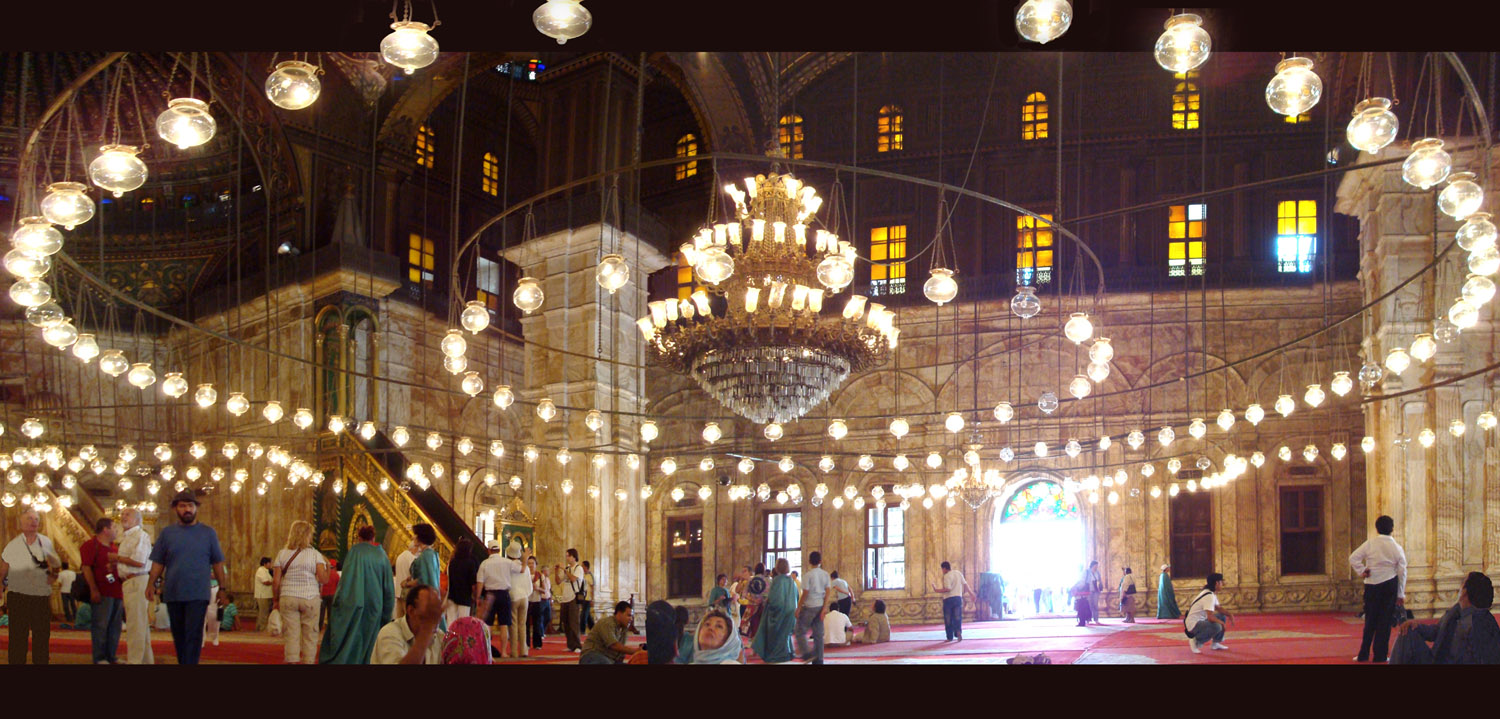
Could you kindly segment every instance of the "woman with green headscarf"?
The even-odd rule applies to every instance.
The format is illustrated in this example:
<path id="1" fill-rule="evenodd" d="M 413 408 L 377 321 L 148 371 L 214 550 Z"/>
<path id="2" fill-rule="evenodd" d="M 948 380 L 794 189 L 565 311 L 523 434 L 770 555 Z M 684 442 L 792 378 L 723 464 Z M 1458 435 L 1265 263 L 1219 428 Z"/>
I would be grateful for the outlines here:
<path id="1" fill-rule="evenodd" d="M 1163 564 L 1161 568 L 1161 572 L 1159 578 L 1157 619 L 1176 619 L 1181 616 L 1175 595 L 1170 574 L 1170 564 Z"/>
<path id="2" fill-rule="evenodd" d="M 425 523 L 413 524 L 414 546 L 417 556 L 410 568 L 411 577 L 404 583 L 403 593 L 420 584 L 432 587 L 436 592 L 441 586 L 440 561 L 435 546 L 437 542 L 437 534 L 432 525 Z M 438 630 L 446 632 L 447 624 L 445 618 L 439 618 Z"/>
<path id="3" fill-rule="evenodd" d="M 789 577 L 790 567 L 786 558 L 777 559 L 774 577 L 761 610 L 762 618 L 752 644 L 755 653 L 766 663 L 781 663 L 792 660 L 792 634 L 795 628 L 798 603 L 798 592 L 795 582 Z"/>

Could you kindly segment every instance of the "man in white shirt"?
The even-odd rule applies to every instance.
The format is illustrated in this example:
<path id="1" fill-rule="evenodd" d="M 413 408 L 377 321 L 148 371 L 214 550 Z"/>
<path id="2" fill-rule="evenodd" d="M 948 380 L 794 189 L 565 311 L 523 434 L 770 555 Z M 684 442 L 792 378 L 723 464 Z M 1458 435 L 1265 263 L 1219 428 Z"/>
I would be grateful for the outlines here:
<path id="1" fill-rule="evenodd" d="M 813 664 L 823 664 L 826 603 L 827 593 L 831 583 L 830 575 L 820 567 L 822 557 L 820 552 L 814 551 L 808 556 L 811 567 L 802 578 L 802 591 L 794 634 L 797 654 L 801 658 Z M 812 654 L 807 652 L 806 635 L 809 629 L 812 633 L 814 648 Z"/>
<path id="2" fill-rule="evenodd" d="M 399 554 L 395 560 L 394 582 L 397 596 L 404 596 L 403 583 L 411 578 L 410 567 L 418 555 L 418 551 L 414 551 L 415 540 L 414 538 L 412 544 Z M 404 602 L 399 601 L 395 603 L 393 616 L 398 618 L 404 615 L 405 609 Z"/>
<path id="3" fill-rule="evenodd" d="M 441 665 L 444 634 L 437 626 L 442 614 L 442 600 L 436 589 L 420 584 L 409 590 L 404 601 L 405 609 L 403 616 L 384 625 L 379 632 L 370 659 L 370 664 L 414 664 Z"/>
<path id="4" fill-rule="evenodd" d="M 1387 662 L 1390 632 L 1397 607 L 1404 607 L 1406 572 L 1406 558 L 1402 549 L 1391 536 L 1395 524 L 1391 517 L 1382 515 L 1375 522 L 1377 535 L 1367 540 L 1350 555 L 1349 560 L 1354 572 L 1364 579 L 1364 626 L 1359 652 L 1353 661 L 1362 662 L 1370 660 L 1373 643 L 1373 661 L 1378 664 Z"/>
<path id="5" fill-rule="evenodd" d="M 67 623 L 72 624 L 76 616 L 77 606 L 76 600 L 72 597 L 71 592 L 72 585 L 78 576 L 76 572 L 70 569 L 68 561 L 62 561 L 60 570 L 57 579 L 61 592 L 61 596 L 65 619 Z"/>
<path id="6" fill-rule="evenodd" d="M 847 633 L 851 625 L 851 621 L 847 615 L 840 611 L 838 602 L 832 602 L 829 607 L 824 619 L 824 623 L 826 635 L 825 640 L 828 645 L 848 645 L 850 641 Z"/>
<path id="7" fill-rule="evenodd" d="M 510 586 L 515 562 L 502 555 L 499 541 L 491 540 L 486 544 L 491 555 L 481 563 L 477 574 L 476 589 L 476 606 L 488 606 L 481 618 L 487 627 L 498 623 L 499 629 L 497 634 L 501 656 L 510 656 L 509 631 L 513 620 Z"/>
<path id="8" fill-rule="evenodd" d="M 529 656 L 529 646 L 525 639 L 525 630 L 528 620 L 528 609 L 532 579 L 529 563 L 530 555 L 519 542 L 513 539 L 506 549 L 506 556 L 510 563 L 511 573 L 509 579 L 511 611 L 511 624 L 509 642 L 509 656 L 516 657 Z"/>
<path id="9" fill-rule="evenodd" d="M 833 595 L 829 598 L 837 604 L 839 611 L 847 616 L 852 613 L 853 595 L 847 580 L 840 578 L 838 571 L 831 572 L 830 590 Z"/>
<path id="10" fill-rule="evenodd" d="M 1219 603 L 1215 593 L 1225 585 L 1222 573 L 1210 573 L 1207 578 L 1205 587 L 1190 604 L 1184 622 L 1184 627 L 1189 637 L 1188 641 L 1190 649 L 1193 653 L 1201 653 L 1200 646 L 1211 641 L 1214 650 L 1225 650 L 1229 649 L 1222 641 L 1226 631 L 1226 622 L 1233 618 Z"/>
<path id="11" fill-rule="evenodd" d="M 554 566 L 555 579 L 553 585 L 555 594 L 561 613 L 561 627 L 565 634 L 567 647 L 570 652 L 582 652 L 582 641 L 580 637 L 580 608 L 577 599 L 580 592 L 586 591 L 583 568 L 578 564 L 578 554 L 576 549 L 570 548 L 565 552 L 566 567 Z"/>
<path id="12" fill-rule="evenodd" d="M 270 567 L 272 561 L 270 557 L 261 557 L 258 567 L 254 574 L 252 582 L 253 588 L 253 597 L 257 605 L 256 624 L 255 628 L 257 632 L 267 631 L 274 597 L 274 578 Z"/>
<path id="13" fill-rule="evenodd" d="M 154 655 L 150 643 L 151 621 L 149 606 L 145 593 L 150 567 L 151 537 L 143 530 L 140 511 L 134 508 L 127 508 L 121 514 L 121 522 L 125 529 L 119 548 L 117 560 L 118 572 L 123 579 L 124 610 L 126 622 L 127 663 L 132 664 L 154 664 Z"/>
<path id="14" fill-rule="evenodd" d="M 948 561 L 943 561 L 940 566 L 943 573 L 942 584 L 934 585 L 934 591 L 944 594 L 943 611 L 946 641 L 962 640 L 962 621 L 963 599 L 966 594 L 973 597 L 973 592 L 960 571 L 954 570 Z"/>
<path id="15" fill-rule="evenodd" d="M 0 553 L 0 582 L 9 580 L 7 599 L 9 614 L 8 664 L 24 664 L 29 643 L 33 664 L 46 665 L 50 660 L 51 582 L 61 563 L 51 539 L 39 532 L 41 520 L 35 509 L 25 508 L 19 515 L 19 532 Z"/>

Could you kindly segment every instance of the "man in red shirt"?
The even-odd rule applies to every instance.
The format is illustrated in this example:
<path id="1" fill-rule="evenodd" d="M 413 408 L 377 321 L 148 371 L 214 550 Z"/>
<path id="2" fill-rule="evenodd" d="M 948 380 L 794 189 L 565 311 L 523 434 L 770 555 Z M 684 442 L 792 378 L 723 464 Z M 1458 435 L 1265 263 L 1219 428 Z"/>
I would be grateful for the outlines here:
<path id="1" fill-rule="evenodd" d="M 116 664 L 123 617 L 123 598 L 122 583 L 117 574 L 116 565 L 118 546 L 116 542 L 117 530 L 114 520 L 106 517 L 96 521 L 96 535 L 81 546 L 82 571 L 89 587 L 93 614 L 91 633 L 93 661 L 97 664 Z"/>
<path id="2" fill-rule="evenodd" d="M 328 581 L 323 584 L 320 589 L 321 609 L 319 617 L 319 628 L 321 629 L 330 613 L 333 600 L 337 590 L 340 574 L 337 570 L 337 560 L 329 559 Z"/>

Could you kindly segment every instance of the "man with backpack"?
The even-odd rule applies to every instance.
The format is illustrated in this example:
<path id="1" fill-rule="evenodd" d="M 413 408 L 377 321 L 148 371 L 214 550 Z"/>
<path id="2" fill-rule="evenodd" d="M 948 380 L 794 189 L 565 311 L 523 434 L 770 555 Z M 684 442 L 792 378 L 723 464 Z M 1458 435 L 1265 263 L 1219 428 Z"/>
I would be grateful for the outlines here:
<path id="1" fill-rule="evenodd" d="M 1214 650 L 1226 650 L 1230 648 L 1221 641 L 1225 636 L 1226 622 L 1233 620 L 1231 614 L 1221 606 L 1215 592 L 1222 589 L 1225 580 L 1221 573 L 1210 573 L 1207 578 L 1205 587 L 1190 604 L 1184 620 L 1184 629 L 1190 649 L 1194 654 L 1201 653 L 1200 647 L 1211 642 Z"/>

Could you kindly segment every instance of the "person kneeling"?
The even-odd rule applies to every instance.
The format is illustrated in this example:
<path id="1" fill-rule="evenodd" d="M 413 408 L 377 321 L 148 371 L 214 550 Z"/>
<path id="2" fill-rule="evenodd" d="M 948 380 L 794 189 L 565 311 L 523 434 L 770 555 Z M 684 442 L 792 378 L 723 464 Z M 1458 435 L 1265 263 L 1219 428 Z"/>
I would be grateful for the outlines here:
<path id="1" fill-rule="evenodd" d="M 1491 579 L 1483 573 L 1471 571 L 1465 580 L 1457 603 L 1448 609 L 1436 624 L 1407 621 L 1398 626 L 1398 636 L 1392 648 L 1390 660 L 1391 664 L 1500 664 L 1500 628 L 1491 612 L 1494 591 Z"/>
<path id="2" fill-rule="evenodd" d="M 625 644 L 631 619 L 632 607 L 628 601 L 620 601 L 615 605 L 613 614 L 598 621 L 590 631 L 583 644 L 578 664 L 623 664 L 625 657 L 641 651 L 641 647 L 633 647 Z"/>

